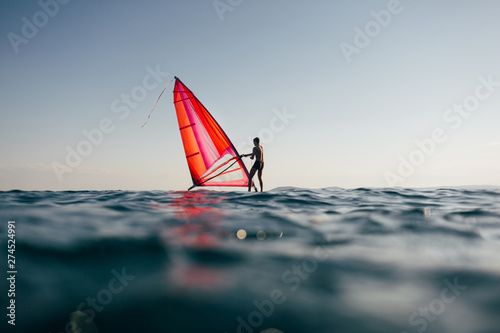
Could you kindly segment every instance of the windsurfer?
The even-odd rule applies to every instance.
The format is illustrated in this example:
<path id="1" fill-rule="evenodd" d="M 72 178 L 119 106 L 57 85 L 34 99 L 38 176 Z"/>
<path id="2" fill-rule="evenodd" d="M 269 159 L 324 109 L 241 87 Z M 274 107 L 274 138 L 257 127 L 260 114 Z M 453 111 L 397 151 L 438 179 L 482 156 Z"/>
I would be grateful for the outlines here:
<path id="1" fill-rule="evenodd" d="M 248 187 L 248 191 L 250 192 L 253 181 L 252 179 L 256 172 L 258 172 L 258 177 L 260 185 L 261 193 L 263 190 L 263 186 L 262 173 L 264 165 L 264 155 L 263 148 L 260 144 L 260 140 L 257 136 L 253 141 L 254 145 L 253 152 L 250 154 L 245 154 L 241 156 L 246 157 L 250 156 L 251 159 L 256 159 L 250 171 Z M 254 184 L 255 192 L 257 189 Z"/>

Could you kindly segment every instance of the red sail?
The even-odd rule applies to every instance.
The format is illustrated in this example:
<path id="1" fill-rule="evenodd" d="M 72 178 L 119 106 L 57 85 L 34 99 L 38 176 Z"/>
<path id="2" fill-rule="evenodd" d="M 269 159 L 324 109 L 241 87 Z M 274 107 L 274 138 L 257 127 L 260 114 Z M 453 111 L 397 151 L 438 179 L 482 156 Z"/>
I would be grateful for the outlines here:
<path id="1" fill-rule="evenodd" d="M 248 172 L 237 151 L 220 126 L 208 111 L 188 88 L 176 77 L 174 92 L 174 103 L 186 157 L 193 182 L 193 186 L 236 186 L 247 187 L 249 179 Z"/>

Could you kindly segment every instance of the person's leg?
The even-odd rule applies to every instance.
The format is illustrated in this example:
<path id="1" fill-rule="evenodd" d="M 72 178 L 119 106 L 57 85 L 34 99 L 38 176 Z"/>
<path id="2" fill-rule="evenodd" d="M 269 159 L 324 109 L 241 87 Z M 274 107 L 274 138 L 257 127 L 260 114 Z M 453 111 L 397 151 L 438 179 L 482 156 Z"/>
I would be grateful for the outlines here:
<path id="1" fill-rule="evenodd" d="M 262 174 L 263 168 L 260 168 L 258 172 L 258 177 L 260 185 L 261 192 L 263 192 L 263 185 Z"/>
<path id="2" fill-rule="evenodd" d="M 248 186 L 248 192 L 252 191 L 251 190 L 251 187 L 253 183 L 252 179 L 255 174 L 256 170 L 256 169 L 252 167 L 250 171 Z"/>

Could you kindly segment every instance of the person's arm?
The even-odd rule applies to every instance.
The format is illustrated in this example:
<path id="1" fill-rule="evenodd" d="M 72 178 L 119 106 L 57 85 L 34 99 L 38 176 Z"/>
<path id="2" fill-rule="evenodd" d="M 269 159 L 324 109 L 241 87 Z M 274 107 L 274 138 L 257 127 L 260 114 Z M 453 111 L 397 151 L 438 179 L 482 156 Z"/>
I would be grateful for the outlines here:
<path id="1" fill-rule="evenodd" d="M 257 155 L 257 149 L 259 148 L 255 147 L 254 147 L 251 155 L 250 157 L 253 161 L 254 157 L 258 156 Z"/>
<path id="2" fill-rule="evenodd" d="M 254 146 L 253 151 L 251 154 L 243 154 L 240 156 L 244 157 L 248 157 L 250 156 L 252 160 L 254 158 L 256 154 L 255 151 L 257 148 L 255 147 Z"/>

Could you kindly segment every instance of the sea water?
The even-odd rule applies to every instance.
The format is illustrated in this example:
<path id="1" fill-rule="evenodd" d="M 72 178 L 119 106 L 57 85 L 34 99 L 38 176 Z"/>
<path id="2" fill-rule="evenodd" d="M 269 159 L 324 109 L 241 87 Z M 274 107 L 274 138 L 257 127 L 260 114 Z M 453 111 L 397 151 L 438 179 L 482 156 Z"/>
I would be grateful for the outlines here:
<path id="1" fill-rule="evenodd" d="M 190 192 L 162 191 L 16 191 L 0 192 L 1 272 L 2 332 L 270 332 L 377 332 L 500 333 L 500 189 L 401 189 L 279 188 L 262 193 L 226 192 L 202 190 Z M 15 274 L 8 273 L 8 240 L 15 237 Z M 9 323 L 9 304 L 15 299 L 15 326 Z M 15 276 L 15 296 L 8 295 L 11 275 Z M 9 220 L 16 231 L 9 234 Z"/>

